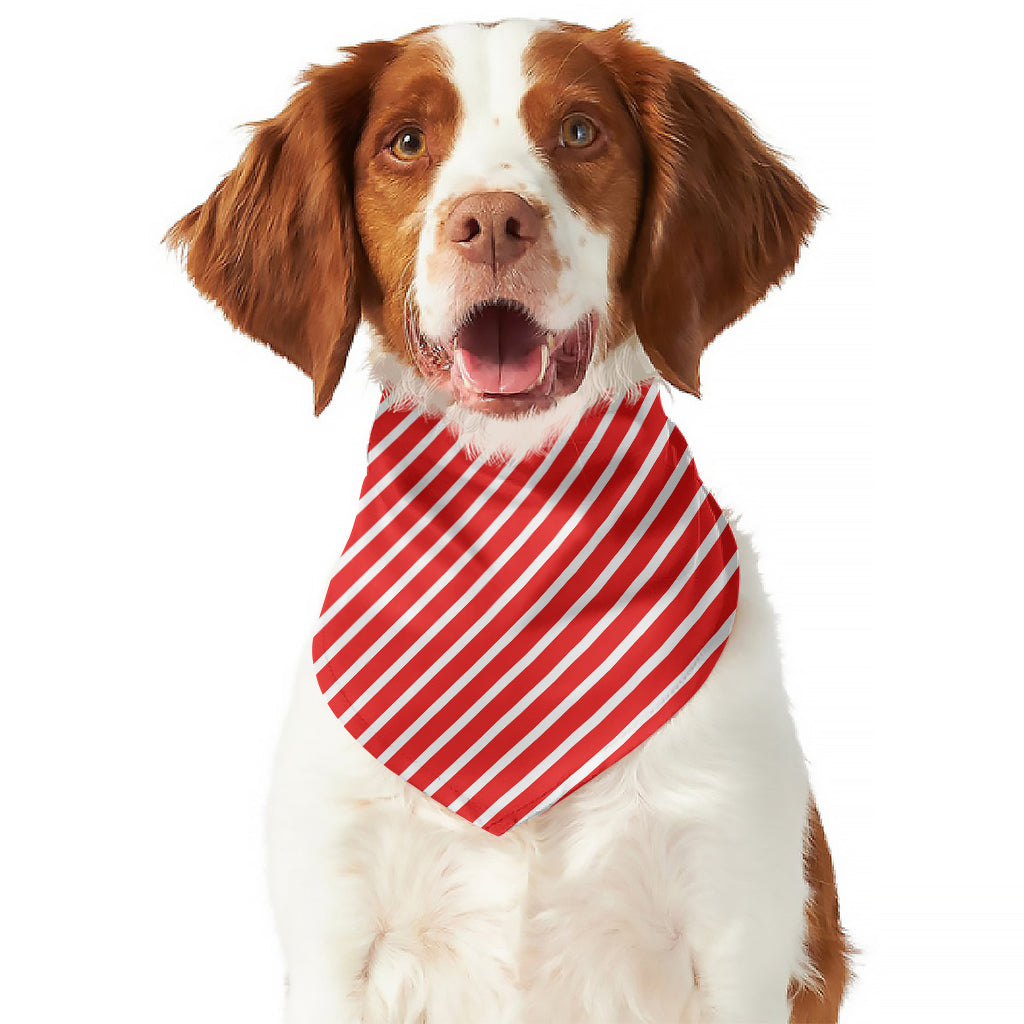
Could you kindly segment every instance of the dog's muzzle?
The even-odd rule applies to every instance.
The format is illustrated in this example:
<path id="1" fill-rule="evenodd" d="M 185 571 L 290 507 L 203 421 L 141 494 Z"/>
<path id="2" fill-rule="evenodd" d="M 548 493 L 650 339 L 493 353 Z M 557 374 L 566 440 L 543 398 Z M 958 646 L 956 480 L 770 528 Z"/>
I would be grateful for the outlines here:
<path id="1" fill-rule="evenodd" d="M 499 299 L 475 304 L 449 339 L 431 339 L 422 335 L 414 321 L 409 326 L 417 361 L 423 373 L 434 378 L 447 376 L 456 401 L 465 406 L 501 415 L 510 415 L 548 408 L 560 397 L 573 393 L 580 387 L 593 354 L 593 314 L 587 314 L 566 331 L 547 331 L 521 303 Z"/>

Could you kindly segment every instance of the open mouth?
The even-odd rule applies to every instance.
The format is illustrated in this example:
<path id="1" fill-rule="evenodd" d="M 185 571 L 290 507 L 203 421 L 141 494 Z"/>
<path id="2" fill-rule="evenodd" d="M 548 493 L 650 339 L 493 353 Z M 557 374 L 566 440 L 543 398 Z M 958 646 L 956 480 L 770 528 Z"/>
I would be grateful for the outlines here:
<path id="1" fill-rule="evenodd" d="M 478 303 L 471 308 L 451 338 L 440 341 L 425 338 L 416 331 L 414 335 L 420 367 L 434 376 L 448 374 L 455 398 L 462 404 L 501 414 L 511 414 L 550 407 L 558 397 L 573 393 L 581 384 L 593 352 L 592 317 L 588 314 L 567 330 L 558 332 L 545 329 L 521 303 L 499 299 Z"/>

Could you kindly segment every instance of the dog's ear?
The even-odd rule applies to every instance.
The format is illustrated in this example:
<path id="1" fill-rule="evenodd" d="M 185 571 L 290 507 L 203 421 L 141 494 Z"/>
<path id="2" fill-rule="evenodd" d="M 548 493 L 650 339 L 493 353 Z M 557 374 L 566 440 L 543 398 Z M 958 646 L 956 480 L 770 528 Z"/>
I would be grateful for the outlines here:
<path id="1" fill-rule="evenodd" d="M 313 67 L 302 76 L 300 89 L 277 117 L 255 124 L 253 135 L 237 167 L 226 176 L 206 202 L 178 221 L 168 232 L 164 242 L 185 252 L 188 274 L 201 293 L 215 301 L 236 327 L 266 344 L 303 370 L 313 380 L 316 414 L 327 405 L 339 381 L 361 313 L 357 266 L 358 239 L 352 199 L 352 155 L 365 120 L 374 79 L 394 54 L 397 44 L 376 42 L 347 49 L 348 59 L 336 65 Z"/>
<path id="2" fill-rule="evenodd" d="M 743 115 L 690 68 L 628 37 L 626 23 L 593 35 L 591 45 L 610 68 L 640 132 L 645 158 L 644 198 L 627 283 L 627 293 L 637 334 L 659 372 L 674 385 L 695 394 L 699 393 L 699 360 L 706 345 L 791 271 L 820 211 L 817 201 L 772 149 L 759 139 Z"/>

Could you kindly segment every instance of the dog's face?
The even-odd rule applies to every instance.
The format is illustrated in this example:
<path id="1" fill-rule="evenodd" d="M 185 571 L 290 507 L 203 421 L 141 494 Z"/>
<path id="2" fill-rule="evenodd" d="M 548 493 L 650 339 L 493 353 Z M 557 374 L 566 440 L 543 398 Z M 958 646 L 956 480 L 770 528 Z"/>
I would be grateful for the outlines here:
<path id="1" fill-rule="evenodd" d="M 595 335 L 614 342 L 624 336 L 627 319 L 617 282 L 623 279 L 635 232 L 642 188 L 643 156 L 639 135 L 609 69 L 569 31 L 540 30 L 532 23 L 512 22 L 486 28 L 468 24 L 441 29 L 409 42 L 378 78 L 354 164 L 356 216 L 361 238 L 380 291 L 377 306 L 367 310 L 383 338 L 412 353 L 422 373 L 441 379 L 461 404 L 500 413 L 541 408 L 578 389 L 594 354 Z"/>
<path id="2" fill-rule="evenodd" d="M 343 63 L 310 69 L 302 88 L 280 116 L 260 124 L 240 163 L 205 203 L 173 226 L 168 238 L 187 250 L 189 272 L 199 289 L 219 303 L 235 324 L 296 363 L 314 379 L 317 412 L 327 404 L 340 377 L 352 336 L 362 317 L 372 325 L 376 350 L 452 404 L 502 418 L 550 408 L 577 391 L 602 362 L 637 335 L 652 363 L 671 384 L 697 391 L 699 355 L 708 342 L 791 270 L 818 211 L 814 199 L 733 108 L 691 70 L 630 39 L 622 26 L 600 32 L 563 24 L 516 21 L 425 30 L 395 41 L 354 46 Z"/>

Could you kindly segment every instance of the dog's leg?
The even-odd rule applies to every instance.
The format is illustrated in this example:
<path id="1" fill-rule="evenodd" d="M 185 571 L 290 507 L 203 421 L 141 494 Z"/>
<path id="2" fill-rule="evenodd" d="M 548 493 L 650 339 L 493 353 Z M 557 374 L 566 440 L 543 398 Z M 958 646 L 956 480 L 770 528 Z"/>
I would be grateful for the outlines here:
<path id="1" fill-rule="evenodd" d="M 675 762 L 660 780 L 651 772 L 651 803 L 665 802 L 666 813 L 675 804 L 681 839 L 679 849 L 683 879 L 680 909 L 704 1006 L 700 1024 L 788 1024 L 791 986 L 810 975 L 806 945 L 806 906 L 809 892 L 804 869 L 804 849 L 810 793 L 806 769 L 783 687 L 774 616 L 761 583 L 749 538 L 736 529 L 741 559 L 741 596 L 734 631 L 711 678 L 692 702 L 692 715 L 680 714 L 678 731 L 659 738 L 674 749 L 652 749 L 652 767 Z"/>
<path id="2" fill-rule="evenodd" d="M 353 826 L 353 794 L 348 794 L 331 746 L 341 728 L 320 696 L 308 667 L 299 672 L 295 694 L 279 746 L 268 808 L 268 863 L 272 897 L 287 968 L 286 1024 L 352 1024 L 363 1019 L 361 977 L 374 925 L 358 912 L 364 900 L 358 898 L 358 880 L 347 861 L 346 834 Z"/>
<path id="3" fill-rule="evenodd" d="M 531 910 L 527 968 L 528 1021 L 558 1020 L 567 1024 L 607 1024 L 627 1020 L 672 1020 L 695 1024 L 788 1024 L 790 983 L 808 977 L 804 911 L 808 890 L 802 866 L 809 793 L 807 775 L 782 686 L 774 618 L 762 589 L 749 540 L 736 530 L 742 563 L 740 605 L 733 633 L 712 675 L 688 705 L 640 748 L 524 827 L 537 846 L 537 863 L 531 882 Z"/>
<path id="4" fill-rule="evenodd" d="M 693 1024 L 786 1024 L 789 1019 L 789 992 L 793 976 L 803 976 L 804 907 L 806 888 L 801 871 L 801 820 L 778 821 L 771 792 L 753 793 L 742 805 L 710 780 L 696 780 L 682 800 L 661 786 L 647 788 L 631 810 L 598 779 L 578 801 L 563 808 L 562 819 L 537 832 L 539 864 L 531 880 L 531 919 L 527 962 L 528 1021 L 536 1024 L 553 1018 L 568 1024 L 614 1024 L 626 1020 L 671 1020 Z M 602 810 L 601 799 L 606 795 L 619 816 Z M 574 812 L 571 831 L 566 829 L 567 815 Z M 560 838 L 570 834 L 572 847 Z"/>
<path id="5" fill-rule="evenodd" d="M 741 594 L 734 631 L 710 679 L 678 718 L 678 728 L 653 738 L 645 802 L 678 822 L 681 885 L 678 910 L 692 954 L 702 1002 L 701 1024 L 788 1024 L 791 990 L 813 972 L 808 962 L 806 913 L 809 891 L 803 863 L 810 793 L 806 769 L 783 687 L 774 615 L 763 588 L 749 538 L 736 529 L 741 563 Z"/>
<path id="6" fill-rule="evenodd" d="M 759 793 L 759 784 L 748 794 L 755 798 L 736 808 L 738 814 L 732 821 L 709 821 L 697 828 L 684 856 L 686 883 L 680 903 L 703 1006 L 700 1024 L 787 1024 L 790 1018 L 790 994 L 794 981 L 807 975 L 805 943 L 805 909 L 807 894 L 801 859 L 803 824 L 778 808 L 777 796 L 770 784 Z M 757 805 L 772 808 L 771 813 L 758 813 Z"/>
<path id="7" fill-rule="evenodd" d="M 777 890 L 766 890 L 767 899 L 750 894 L 748 911 L 737 926 L 722 931 L 727 941 L 708 944 L 699 957 L 705 968 L 700 984 L 708 1005 L 699 1020 L 719 1022 L 763 1021 L 796 1024 L 835 1024 L 850 976 L 849 961 L 854 952 L 842 927 L 831 858 L 814 799 L 809 800 L 804 833 L 803 879 L 807 886 L 800 930 L 803 951 L 798 959 L 793 958 L 794 940 L 798 931 L 795 922 L 797 880 L 780 866 L 775 878 Z M 782 980 L 789 974 L 788 1010 L 782 999 Z M 783 849 L 771 839 L 767 848 Z M 762 925 L 774 921 L 774 929 Z"/>
<path id="8" fill-rule="evenodd" d="M 808 976 L 793 983 L 791 1024 L 834 1024 L 838 1019 L 840 1006 L 850 979 L 850 961 L 855 952 L 840 922 L 838 897 L 831 855 L 816 804 L 812 800 L 809 809 L 805 851 L 805 873 L 810 889 L 810 898 L 806 908 L 807 930 L 806 946 L 810 969 Z"/>
<path id="9" fill-rule="evenodd" d="M 522 844 L 511 838 L 495 838 L 443 810 L 381 766 L 351 738 L 326 705 L 308 671 L 300 680 L 277 760 L 270 813 L 270 866 L 274 902 L 289 972 L 287 1024 L 480 1024 L 511 1024 L 519 1019 L 518 968 L 522 902 L 526 881 L 526 853 Z"/>

